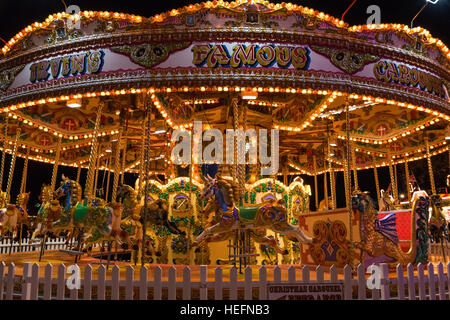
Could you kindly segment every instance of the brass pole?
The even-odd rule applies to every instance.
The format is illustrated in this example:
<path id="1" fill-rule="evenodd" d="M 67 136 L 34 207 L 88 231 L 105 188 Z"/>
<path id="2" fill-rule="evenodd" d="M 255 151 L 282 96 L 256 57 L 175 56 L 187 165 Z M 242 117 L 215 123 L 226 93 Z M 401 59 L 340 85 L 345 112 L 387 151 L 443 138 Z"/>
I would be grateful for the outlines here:
<path id="1" fill-rule="evenodd" d="M 105 197 L 106 202 L 108 202 L 109 194 L 110 181 L 111 169 L 112 155 L 111 155 L 108 162 L 108 166 L 107 171 L 108 169 L 107 178 L 107 184 L 106 188 Z M 112 200 L 110 201 L 114 203 L 115 201 L 114 199 L 110 199 Z"/>
<path id="2" fill-rule="evenodd" d="M 28 168 L 28 164 L 30 152 L 30 148 L 31 147 L 27 146 L 27 152 L 26 156 L 22 173 L 22 180 L 21 182 L 20 193 L 24 193 L 26 192 L 27 174 Z"/>
<path id="3" fill-rule="evenodd" d="M 406 158 L 405 160 L 405 168 L 406 184 L 406 188 L 407 198 L 409 202 L 411 199 L 410 184 L 409 173 L 408 162 Z"/>
<path id="4" fill-rule="evenodd" d="M 85 197 L 89 206 L 92 201 L 93 194 L 94 172 L 94 168 L 97 157 L 98 139 L 98 132 L 99 134 L 101 116 L 104 105 L 102 101 L 98 107 L 97 111 L 96 120 L 93 139 L 92 138 L 91 153 L 89 159 L 88 171 L 87 175 L 85 191 Z"/>
<path id="5" fill-rule="evenodd" d="M 144 156 L 145 172 L 147 174 L 150 168 L 150 143 L 151 125 L 152 105 L 149 97 L 147 92 L 144 97 L 145 104 L 146 110 L 146 115 L 147 117 L 145 127 L 145 152 Z M 143 215 L 142 219 L 143 221 L 142 225 L 143 231 L 142 247 L 141 258 L 141 265 L 144 266 L 145 264 L 145 250 L 146 242 L 145 244 L 146 228 L 147 217 L 148 201 L 148 179 L 146 175 L 145 181 L 144 200 Z"/>
<path id="6" fill-rule="evenodd" d="M 78 166 L 77 170 L 77 174 L 76 181 L 78 185 L 79 183 L 79 182 L 81 174 L 81 163 L 79 163 Z"/>
<path id="7" fill-rule="evenodd" d="M 429 174 L 432 192 L 433 195 L 437 194 L 435 184 L 433 171 L 431 158 L 430 151 L 429 140 L 428 136 L 425 136 L 426 150 L 426 155 L 428 167 Z"/>
<path id="8" fill-rule="evenodd" d="M 318 189 L 317 174 L 317 170 L 316 157 L 317 156 L 313 155 L 313 163 L 314 177 L 314 181 L 315 197 L 315 201 L 316 211 L 319 211 L 319 206 Z"/>
<path id="9" fill-rule="evenodd" d="M 328 140 L 328 152 L 327 157 L 328 165 L 328 169 L 330 173 L 330 179 L 331 197 L 331 201 L 332 209 L 335 210 L 336 208 L 336 201 L 335 178 L 335 174 L 332 161 L 330 160 L 331 148 L 331 147 Z"/>
<path id="10" fill-rule="evenodd" d="M 119 180 L 120 172 L 120 160 L 121 146 L 123 127 L 122 129 L 122 125 L 119 129 L 118 137 L 117 138 L 118 140 L 116 144 L 117 146 L 115 155 L 114 168 L 114 174 L 112 192 L 112 196 L 111 201 L 114 202 L 116 201 L 116 197 Z"/>
<path id="11" fill-rule="evenodd" d="M 21 129 L 19 126 L 17 129 L 13 150 L 12 157 L 8 179 L 6 192 L 6 196 L 10 199 L 11 199 L 10 193 L 12 184 L 12 179 L 14 174 L 15 164 L 17 156 L 18 141 L 21 133 Z"/>
<path id="12" fill-rule="evenodd" d="M 95 179 L 94 177 L 93 197 L 96 198 L 97 196 L 97 190 L 98 180 L 100 172 L 99 168 L 100 166 L 100 145 L 99 143 L 97 150 L 97 159 L 95 167 L 94 175 Z"/>
<path id="13" fill-rule="evenodd" d="M 359 190 L 359 186 L 358 181 L 357 171 L 356 156 L 355 145 L 354 143 L 350 143 L 351 151 L 351 155 L 353 170 L 353 174 L 354 180 L 355 190 Z"/>
<path id="14" fill-rule="evenodd" d="M 373 168 L 375 181 L 377 197 L 377 203 L 379 203 L 380 199 L 380 189 L 378 175 L 377 167 L 376 166 L 376 165 L 374 160 L 374 166 Z"/>
<path id="15" fill-rule="evenodd" d="M 62 142 L 62 137 L 58 137 L 57 147 L 56 149 L 55 160 L 52 173 L 51 184 L 51 189 L 50 189 L 52 192 L 55 191 L 57 175 L 60 157 L 61 146 Z"/>
<path id="16" fill-rule="evenodd" d="M 126 162 L 127 144 L 127 139 L 126 137 L 127 131 L 125 128 L 124 133 L 124 137 L 125 135 L 124 141 L 124 145 L 122 153 L 122 157 L 121 172 L 120 181 L 122 185 L 124 182 L 125 170 Z"/>
<path id="17" fill-rule="evenodd" d="M 142 189 L 144 178 L 144 176 L 146 181 L 148 177 L 148 172 L 144 172 L 145 170 L 145 161 L 144 163 L 145 155 L 145 147 L 146 137 L 145 124 L 144 127 L 143 133 L 141 139 L 140 161 L 139 169 L 138 184 L 138 194 L 139 200 L 142 195 Z"/>
<path id="18" fill-rule="evenodd" d="M 394 201 L 397 205 L 398 201 L 398 195 L 397 184 L 395 178 L 393 166 L 393 160 L 392 156 L 389 151 L 388 153 L 389 163 L 389 168 L 391 184 L 392 191 L 393 193 Z"/>
<path id="19" fill-rule="evenodd" d="M 349 214 L 349 233 L 350 241 L 349 245 L 350 263 L 350 267 L 354 270 L 354 264 L 353 235 L 353 211 L 351 201 L 351 167 L 350 169 L 351 154 L 349 122 L 349 104 L 347 101 L 346 106 L 346 124 L 347 146 L 347 154 L 346 158 L 347 172 L 347 181 L 348 185 L 347 190 L 347 206 Z M 355 183 L 357 183 L 357 178 L 355 174 Z M 355 168 L 356 171 L 356 165 Z M 355 187 L 356 189 L 356 184 Z"/>
<path id="20" fill-rule="evenodd" d="M 327 173 L 325 170 L 324 175 L 324 193 L 326 209 L 327 210 L 329 209 L 328 194 L 328 182 Z"/>
<path id="21" fill-rule="evenodd" d="M 3 190 L 3 184 L 4 170 L 6 158 L 7 138 L 8 127 L 9 121 L 9 117 L 6 117 L 4 128 L 3 148 L 2 155 L 2 160 L 0 172 L 0 189 Z"/>

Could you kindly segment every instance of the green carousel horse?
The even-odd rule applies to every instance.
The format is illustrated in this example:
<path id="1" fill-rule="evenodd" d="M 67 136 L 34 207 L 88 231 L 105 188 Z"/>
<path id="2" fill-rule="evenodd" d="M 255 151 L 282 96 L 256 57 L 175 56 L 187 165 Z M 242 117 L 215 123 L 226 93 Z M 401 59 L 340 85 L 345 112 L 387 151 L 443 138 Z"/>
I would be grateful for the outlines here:
<path id="1" fill-rule="evenodd" d="M 214 198 L 214 202 L 209 202 L 203 213 L 214 212 L 218 218 L 218 222 L 211 226 L 206 228 L 194 241 L 193 246 L 201 246 L 208 242 L 223 241 L 233 236 L 233 230 L 242 227 L 249 229 L 252 238 L 258 243 L 270 246 L 278 253 L 287 255 L 288 251 L 279 247 L 275 238 L 265 235 L 268 229 L 276 233 L 285 235 L 289 240 L 307 244 L 311 244 L 313 239 L 307 236 L 299 227 L 289 224 L 287 211 L 283 200 L 276 201 L 272 200 L 253 207 L 239 207 L 236 205 L 239 200 L 238 187 L 235 181 L 228 180 L 218 176 L 218 165 L 202 165 L 202 172 L 207 182 L 199 197 L 203 201 Z"/>

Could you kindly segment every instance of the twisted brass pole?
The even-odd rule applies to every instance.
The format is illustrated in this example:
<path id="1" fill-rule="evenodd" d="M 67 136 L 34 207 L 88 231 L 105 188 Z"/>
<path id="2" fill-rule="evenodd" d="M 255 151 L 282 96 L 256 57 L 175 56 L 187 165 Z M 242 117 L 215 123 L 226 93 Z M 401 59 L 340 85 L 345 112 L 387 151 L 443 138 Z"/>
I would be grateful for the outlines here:
<path id="1" fill-rule="evenodd" d="M 79 163 L 78 166 L 77 170 L 77 174 L 76 181 L 78 185 L 79 183 L 79 182 L 81 174 L 81 163 Z"/>
<path id="2" fill-rule="evenodd" d="M 111 155 L 108 161 L 108 166 L 107 171 L 108 169 L 107 178 L 107 183 L 106 187 L 105 198 L 106 202 L 108 202 L 109 194 L 110 181 L 111 169 L 112 155 Z M 113 200 L 110 202 L 114 202 Z"/>
<path id="3" fill-rule="evenodd" d="M 356 156 L 355 145 L 354 143 L 350 143 L 351 151 L 352 164 L 353 168 L 353 173 L 355 188 L 355 190 L 359 190 L 358 180 L 357 171 Z"/>
<path id="4" fill-rule="evenodd" d="M 22 173 L 22 178 L 20 190 L 20 193 L 25 193 L 26 191 L 27 174 L 29 157 L 30 153 L 30 148 L 28 145 L 27 149 L 27 153 L 26 156 Z"/>
<path id="5" fill-rule="evenodd" d="M 100 166 L 100 145 L 98 145 L 97 152 L 97 159 L 95 167 L 94 176 L 93 198 L 97 197 L 97 190 L 98 180 L 100 172 L 99 168 Z"/>
<path id="6" fill-rule="evenodd" d="M 425 136 L 426 150 L 426 155 L 428 167 L 429 174 L 431 187 L 432 191 L 432 194 L 438 194 L 436 193 L 436 189 L 433 171 L 431 159 L 430 148 L 429 144 L 429 140 L 428 136 Z"/>
<path id="7" fill-rule="evenodd" d="M 336 199 L 335 180 L 335 174 L 332 161 L 330 161 L 331 147 L 328 141 L 328 154 L 327 156 L 329 168 L 328 169 L 330 173 L 330 181 L 332 209 L 335 210 L 336 208 Z"/>
<path id="8" fill-rule="evenodd" d="M 121 172 L 120 181 L 122 185 L 124 182 L 125 170 L 126 162 L 127 144 L 127 139 L 126 134 L 127 136 L 127 131 L 125 128 L 124 133 L 124 137 L 125 135 L 124 141 L 124 145 L 122 153 L 122 161 L 120 170 Z"/>
<path id="9" fill-rule="evenodd" d="M 393 165 L 394 167 L 392 156 L 390 152 L 388 152 L 389 164 L 389 171 L 390 175 L 392 192 L 393 192 L 394 202 L 396 205 L 398 202 L 398 196 L 397 183 L 395 179 L 394 170 Z"/>
<path id="10" fill-rule="evenodd" d="M 61 145 L 62 141 L 62 137 L 58 137 L 57 147 L 56 149 L 55 160 L 52 173 L 51 184 L 51 189 L 50 189 L 52 192 L 55 191 L 57 175 L 60 157 Z"/>
<path id="11" fill-rule="evenodd" d="M 347 178 L 347 191 L 346 189 L 347 206 L 349 214 L 349 236 L 350 240 L 349 247 L 349 251 L 350 267 L 354 270 L 354 263 L 353 234 L 353 211 L 351 199 L 351 170 L 350 166 L 351 156 L 350 134 L 349 125 L 349 103 L 347 100 L 346 107 L 346 124 L 347 146 L 346 164 L 347 170 L 346 174 Z M 357 181 L 357 177 L 355 175 L 355 181 Z"/>
<path id="12" fill-rule="evenodd" d="M 319 211 L 319 206 L 318 189 L 317 172 L 316 156 L 314 154 L 313 159 L 313 163 L 314 177 L 314 181 L 315 197 L 315 201 L 316 211 Z"/>
<path id="13" fill-rule="evenodd" d="M 144 178 L 144 174 L 146 178 L 148 173 L 144 173 L 145 169 L 145 165 L 144 161 L 145 157 L 145 150 L 146 132 L 145 125 L 144 123 L 143 135 L 142 133 L 141 141 L 140 160 L 139 170 L 138 183 L 138 194 L 139 200 L 142 195 L 142 187 Z"/>
<path id="14" fill-rule="evenodd" d="M 0 190 L 3 190 L 3 184 L 4 170 L 6 158 L 7 137 L 7 136 L 9 120 L 9 117 L 6 117 L 4 128 L 3 148 L 2 157 L 2 161 L 0 171 Z"/>
<path id="15" fill-rule="evenodd" d="M 405 168 L 406 184 L 406 188 L 407 198 L 409 202 L 411 199 L 410 185 L 409 172 L 408 162 L 406 158 L 405 160 Z"/>
<path id="16" fill-rule="evenodd" d="M 120 160 L 121 146 L 123 127 L 122 129 L 122 125 L 119 129 L 117 145 L 115 156 L 114 167 L 114 174 L 112 190 L 112 196 L 111 201 L 114 202 L 116 201 L 116 197 L 119 180 L 120 170 Z"/>
<path id="17" fill-rule="evenodd" d="M 10 192 L 12 184 L 12 179 L 14 174 L 15 164 L 17 156 L 18 141 L 21 133 L 21 129 L 19 126 L 17 129 L 13 150 L 12 157 L 8 179 L 6 192 L 6 196 L 10 199 L 11 199 Z"/>
<path id="18" fill-rule="evenodd" d="M 373 160 L 374 164 L 373 170 L 374 172 L 375 183 L 377 196 L 377 203 L 380 203 L 380 188 L 379 184 L 378 173 L 376 165 L 375 160 Z M 373 159 L 375 159 L 374 157 Z"/>
<path id="19" fill-rule="evenodd" d="M 145 264 L 145 251 L 146 243 L 145 245 L 146 227 L 147 218 L 148 200 L 148 180 L 147 175 L 149 171 L 150 167 L 150 142 L 151 126 L 151 122 L 152 106 L 150 98 L 147 93 L 144 97 L 146 113 L 147 118 L 145 122 L 146 122 L 145 127 L 145 141 L 144 148 L 145 146 L 144 162 L 145 166 L 144 167 L 146 177 L 145 178 L 144 202 L 143 213 L 144 213 L 142 218 L 143 220 L 142 226 L 143 232 L 141 259 L 141 265 L 144 266 Z"/>
<path id="20" fill-rule="evenodd" d="M 97 112 L 93 138 L 92 140 L 91 151 L 89 159 L 88 170 L 86 182 L 85 193 L 85 197 L 89 206 L 93 196 L 93 192 L 94 172 L 94 168 L 97 157 L 98 133 L 99 133 L 101 116 L 104 105 L 104 102 L 101 102 L 98 107 Z"/>

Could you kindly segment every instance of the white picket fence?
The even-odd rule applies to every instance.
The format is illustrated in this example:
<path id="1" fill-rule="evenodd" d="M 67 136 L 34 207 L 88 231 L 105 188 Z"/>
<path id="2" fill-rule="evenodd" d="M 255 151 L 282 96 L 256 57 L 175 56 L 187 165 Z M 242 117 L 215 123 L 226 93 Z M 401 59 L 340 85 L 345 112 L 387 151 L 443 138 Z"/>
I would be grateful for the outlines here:
<path id="1" fill-rule="evenodd" d="M 246 267 L 243 277 L 239 277 L 236 267 L 231 267 L 228 279 L 223 278 L 224 269 L 218 267 L 214 269 L 214 279 L 207 279 L 208 266 L 200 266 L 199 281 L 191 281 L 191 269 L 187 267 L 182 268 L 182 279 L 177 278 L 177 269 L 173 266 L 169 268 L 167 277 L 163 278 L 163 273 L 160 266 L 155 267 L 149 280 L 150 273 L 147 267 L 140 268 L 136 279 L 134 267 L 128 266 L 125 271 L 125 280 L 120 279 L 120 269 L 116 264 L 108 275 L 104 265 L 99 266 L 96 279 L 93 278 L 93 269 L 90 264 L 85 267 L 80 289 L 69 290 L 66 283 L 68 278 L 66 266 L 62 264 L 57 267 L 57 277 L 53 277 L 53 267 L 50 263 L 44 267 L 43 277 L 40 276 L 40 268 L 38 264 L 26 263 L 23 268 L 23 276 L 15 276 L 15 266 L 12 262 L 8 267 L 3 261 L 0 265 L 0 300 L 20 299 L 25 300 L 75 300 L 79 299 L 92 300 L 145 300 L 149 299 L 188 300 L 193 299 L 206 300 L 210 299 L 217 300 L 264 300 L 268 298 L 267 283 L 297 285 L 306 284 L 342 283 L 344 290 L 343 299 L 351 300 L 450 300 L 450 262 L 445 266 L 440 262 L 436 267 L 431 263 L 426 266 L 427 275 L 425 275 L 425 266 L 421 264 L 417 265 L 416 276 L 413 265 L 408 265 L 405 271 L 401 265 L 396 266 L 396 276 L 389 278 L 388 264 L 381 264 L 381 288 L 372 290 L 367 289 L 367 275 L 363 266 L 359 265 L 354 276 L 350 267 L 346 266 L 341 274 L 333 265 L 328 271 L 326 280 L 324 269 L 319 265 L 315 270 L 315 277 L 310 277 L 310 267 L 304 266 L 301 270 L 301 279 L 296 279 L 296 270 L 292 265 L 287 271 L 287 277 L 282 277 L 282 269 L 277 266 L 273 271 L 273 281 L 269 282 L 267 274 L 269 269 L 264 266 L 259 268 L 257 279 L 253 279 L 251 267 Z"/>
<path id="2" fill-rule="evenodd" d="M 9 238 L 5 238 L 0 241 L 0 254 L 22 252 L 36 251 L 40 250 L 40 239 L 35 239 L 38 241 L 34 243 L 29 243 L 30 239 L 26 238 L 22 239 L 20 243 Z M 65 244 L 66 238 L 64 237 L 60 237 L 58 238 L 51 238 L 47 239 L 46 244 L 46 250 L 51 250 L 64 249 L 68 246 Z"/>

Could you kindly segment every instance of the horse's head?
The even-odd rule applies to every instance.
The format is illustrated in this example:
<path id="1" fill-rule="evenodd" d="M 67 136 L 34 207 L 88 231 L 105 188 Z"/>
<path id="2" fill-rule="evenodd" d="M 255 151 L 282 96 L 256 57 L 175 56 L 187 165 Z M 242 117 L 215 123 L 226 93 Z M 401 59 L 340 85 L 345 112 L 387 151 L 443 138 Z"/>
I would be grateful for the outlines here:
<path id="1" fill-rule="evenodd" d="M 362 192 L 358 191 L 353 194 L 352 199 L 352 208 L 361 212 L 365 213 L 369 211 L 369 209 L 374 207 L 374 204 L 368 192 Z"/>
<path id="2" fill-rule="evenodd" d="M 441 199 L 440 195 L 435 194 L 430 196 L 432 202 L 437 208 L 441 208 Z"/>
<path id="3" fill-rule="evenodd" d="M 23 193 L 19 194 L 17 200 L 17 204 L 21 205 L 22 206 L 26 206 L 27 202 L 28 203 L 30 195 L 30 192 L 26 193 Z"/>
<path id="4" fill-rule="evenodd" d="M 216 179 L 212 178 L 208 175 L 206 177 L 207 182 L 204 187 L 199 196 L 199 198 L 201 201 L 205 201 L 209 199 L 214 196 L 217 192 L 219 187 L 218 186 L 218 182 Z"/>

